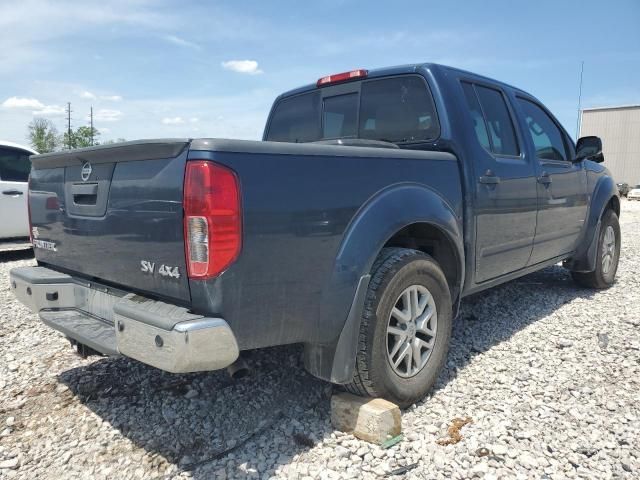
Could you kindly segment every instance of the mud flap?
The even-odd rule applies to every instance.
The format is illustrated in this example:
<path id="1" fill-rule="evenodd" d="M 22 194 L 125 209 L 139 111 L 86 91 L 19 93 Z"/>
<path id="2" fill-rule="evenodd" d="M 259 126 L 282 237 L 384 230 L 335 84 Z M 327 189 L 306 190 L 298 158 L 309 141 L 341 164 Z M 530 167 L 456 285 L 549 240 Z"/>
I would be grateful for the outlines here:
<path id="1" fill-rule="evenodd" d="M 346 321 L 336 343 L 328 345 L 306 344 L 304 352 L 304 363 L 307 371 L 318 378 L 338 384 L 343 384 L 351 382 L 355 366 L 361 320 L 364 303 L 371 275 L 366 275 L 360 278 Z"/>

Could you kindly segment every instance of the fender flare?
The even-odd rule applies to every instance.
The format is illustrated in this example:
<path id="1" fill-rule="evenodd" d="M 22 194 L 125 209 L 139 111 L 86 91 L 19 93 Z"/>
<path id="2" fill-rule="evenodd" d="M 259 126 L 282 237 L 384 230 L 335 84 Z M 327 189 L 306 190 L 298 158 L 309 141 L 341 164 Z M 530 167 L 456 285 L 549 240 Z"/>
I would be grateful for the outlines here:
<path id="1" fill-rule="evenodd" d="M 601 221 L 604 212 L 613 197 L 619 202 L 617 192 L 617 187 L 612 177 L 607 175 L 599 178 L 595 186 L 593 195 L 591 196 L 589 209 L 581 240 L 573 256 L 563 264 L 572 271 L 583 272 L 590 272 L 596 269 L 597 243 L 599 236 Z"/>
<path id="2" fill-rule="evenodd" d="M 390 186 L 379 192 L 361 207 L 348 226 L 342 240 L 327 287 L 323 293 L 322 308 L 319 317 L 318 332 L 322 331 L 325 341 L 305 344 L 305 368 L 315 376 L 336 383 L 347 383 L 351 381 L 355 365 L 361 318 L 372 266 L 380 251 L 392 236 L 406 226 L 417 223 L 427 223 L 439 229 L 450 241 L 457 256 L 459 289 L 464 281 L 464 250 L 461 220 L 446 200 L 430 187 L 414 183 L 403 183 Z"/>

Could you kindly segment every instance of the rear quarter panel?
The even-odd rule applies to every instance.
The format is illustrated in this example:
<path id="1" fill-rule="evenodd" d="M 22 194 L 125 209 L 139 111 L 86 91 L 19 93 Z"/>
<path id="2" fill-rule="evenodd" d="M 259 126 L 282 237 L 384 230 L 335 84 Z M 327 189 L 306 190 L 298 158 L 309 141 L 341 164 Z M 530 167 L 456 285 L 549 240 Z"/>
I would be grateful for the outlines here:
<path id="1" fill-rule="evenodd" d="M 237 336 L 241 350 L 294 342 L 329 343 L 336 340 L 344 324 L 360 277 L 367 274 L 373 259 L 387 238 L 377 238 L 371 242 L 362 241 L 362 251 L 355 255 L 369 260 L 338 261 L 338 256 L 347 230 L 370 202 L 382 192 L 411 185 L 431 192 L 439 199 L 450 199 L 450 204 L 440 200 L 440 207 L 450 210 L 461 231 L 461 196 L 458 167 L 454 156 L 446 154 L 448 160 L 423 158 L 377 158 L 291 154 L 241 153 L 222 151 L 190 151 L 189 158 L 210 159 L 232 168 L 240 177 L 244 223 L 242 252 L 237 262 L 215 280 L 190 282 L 194 310 L 224 316 Z M 396 196 L 391 212 L 403 211 L 403 198 L 409 201 L 410 197 Z M 391 228 L 402 223 L 401 219 L 378 218 Z M 384 229 L 372 229 L 370 234 L 385 237 Z M 421 207 L 408 203 L 407 210 Z M 424 205 L 425 219 L 430 206 Z"/>

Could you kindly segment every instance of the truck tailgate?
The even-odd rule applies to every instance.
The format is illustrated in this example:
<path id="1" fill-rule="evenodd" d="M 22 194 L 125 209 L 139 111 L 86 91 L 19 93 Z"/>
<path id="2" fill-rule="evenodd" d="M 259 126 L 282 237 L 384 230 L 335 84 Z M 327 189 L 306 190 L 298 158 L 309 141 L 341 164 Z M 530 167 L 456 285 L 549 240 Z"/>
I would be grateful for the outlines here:
<path id="1" fill-rule="evenodd" d="M 33 156 L 29 198 L 34 250 L 38 261 L 51 267 L 77 273 L 88 279 L 124 286 L 128 289 L 186 301 L 191 299 L 186 271 L 183 232 L 183 182 L 189 139 L 139 141 L 43 155 Z"/>

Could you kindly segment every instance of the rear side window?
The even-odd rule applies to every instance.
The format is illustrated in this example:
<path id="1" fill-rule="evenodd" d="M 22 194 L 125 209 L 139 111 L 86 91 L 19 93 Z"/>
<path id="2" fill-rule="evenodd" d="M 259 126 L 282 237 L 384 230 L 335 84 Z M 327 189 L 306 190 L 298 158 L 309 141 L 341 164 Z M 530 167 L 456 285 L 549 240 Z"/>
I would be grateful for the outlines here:
<path id="1" fill-rule="evenodd" d="M 321 92 L 317 91 L 281 100 L 276 106 L 272 115 L 266 139 L 270 141 L 297 142 L 310 142 L 324 139 L 347 138 L 359 138 L 388 141 L 398 143 L 434 140 L 439 136 L 440 130 L 432 96 L 426 82 L 416 74 L 399 76 L 361 82 L 360 92 L 325 97 L 321 102 Z"/>
<path id="2" fill-rule="evenodd" d="M 312 92 L 314 93 L 300 95 L 283 99 L 276 106 L 273 114 L 273 118 L 270 123 L 268 140 L 274 141 L 298 143 L 315 141 L 320 138 L 320 92 Z"/>
<path id="3" fill-rule="evenodd" d="M 385 79 L 368 81 L 362 84 L 360 113 L 359 132 L 361 138 L 387 141 L 399 143 L 426 140 L 433 140 L 439 136 L 439 126 L 432 97 L 424 80 L 417 76 L 400 76 Z"/>
<path id="4" fill-rule="evenodd" d="M 27 182 L 31 167 L 29 157 L 30 153 L 22 150 L 0 147 L 0 180 L 7 181 L 12 181 Z"/>
<path id="5" fill-rule="evenodd" d="M 471 115 L 475 133 L 481 145 L 487 150 L 491 150 L 491 146 L 487 130 L 486 124 L 483 117 L 482 111 L 473 86 L 469 83 L 463 82 L 462 86 L 467 104 Z"/>
<path id="6" fill-rule="evenodd" d="M 517 142 L 513 123 L 503 96 L 501 92 L 491 88 L 475 85 L 478 98 L 483 111 L 493 153 L 501 155 L 516 156 L 520 154 Z"/>
<path id="7" fill-rule="evenodd" d="M 525 122 L 535 148 L 537 158 L 549 160 L 559 160 L 564 161 L 568 160 L 567 151 L 560 128 L 555 123 L 544 110 L 534 103 L 518 97 L 518 100 L 523 110 Z"/>

